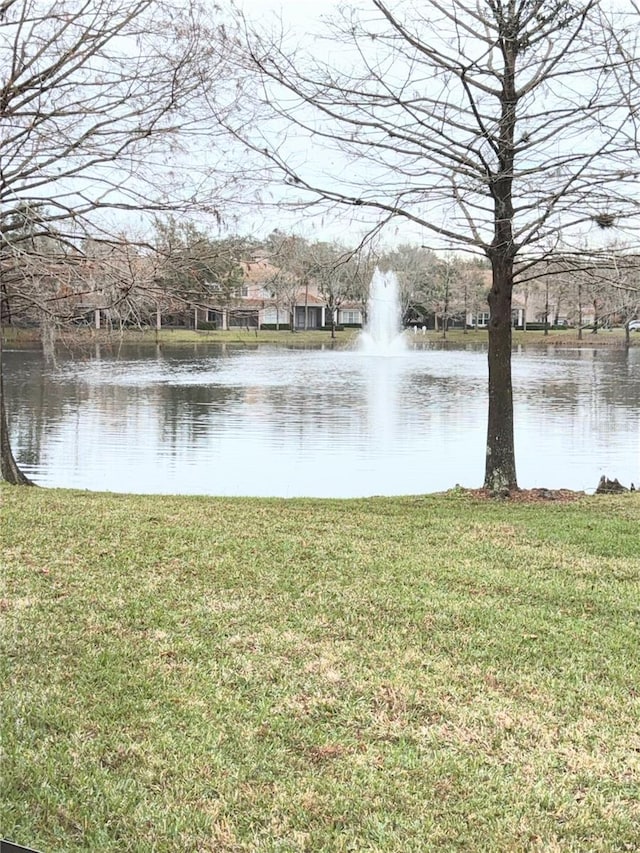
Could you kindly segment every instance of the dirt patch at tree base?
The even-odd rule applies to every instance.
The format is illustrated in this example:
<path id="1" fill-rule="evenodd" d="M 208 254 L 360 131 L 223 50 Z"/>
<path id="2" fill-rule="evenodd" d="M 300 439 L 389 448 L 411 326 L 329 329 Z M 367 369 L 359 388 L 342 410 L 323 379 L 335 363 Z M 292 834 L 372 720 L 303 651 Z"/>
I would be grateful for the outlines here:
<path id="1" fill-rule="evenodd" d="M 519 503 L 534 503 L 554 501 L 559 502 L 569 502 L 578 500 L 586 496 L 585 491 L 575 491 L 567 489 L 561 489 L 557 490 L 544 488 L 505 490 L 501 492 L 496 492 L 482 488 L 483 489 L 468 490 L 469 494 L 478 499 L 485 500 L 502 500 Z"/>

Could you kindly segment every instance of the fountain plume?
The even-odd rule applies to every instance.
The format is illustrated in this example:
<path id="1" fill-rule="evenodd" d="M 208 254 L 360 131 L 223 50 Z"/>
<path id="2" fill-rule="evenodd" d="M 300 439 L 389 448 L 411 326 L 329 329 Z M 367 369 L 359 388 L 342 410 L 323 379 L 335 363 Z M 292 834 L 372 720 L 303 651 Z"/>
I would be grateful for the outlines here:
<path id="1" fill-rule="evenodd" d="M 389 354 L 401 352 L 406 349 L 405 343 L 401 333 L 401 315 L 398 278 L 393 271 L 383 272 L 376 267 L 370 285 L 366 328 L 361 337 L 362 349 L 366 352 L 374 354 Z"/>

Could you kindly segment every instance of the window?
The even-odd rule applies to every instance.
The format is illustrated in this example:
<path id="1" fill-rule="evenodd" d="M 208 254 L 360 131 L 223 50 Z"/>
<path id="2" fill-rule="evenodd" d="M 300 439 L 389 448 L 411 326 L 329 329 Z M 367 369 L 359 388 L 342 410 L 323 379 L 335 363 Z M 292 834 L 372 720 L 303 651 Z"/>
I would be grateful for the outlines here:
<path id="1" fill-rule="evenodd" d="M 359 310 L 342 310 L 341 313 L 341 322 L 345 324 L 361 324 L 361 316 Z"/>
<path id="2" fill-rule="evenodd" d="M 490 316 L 489 312 L 478 312 L 476 319 L 476 325 L 479 327 L 488 325 Z"/>

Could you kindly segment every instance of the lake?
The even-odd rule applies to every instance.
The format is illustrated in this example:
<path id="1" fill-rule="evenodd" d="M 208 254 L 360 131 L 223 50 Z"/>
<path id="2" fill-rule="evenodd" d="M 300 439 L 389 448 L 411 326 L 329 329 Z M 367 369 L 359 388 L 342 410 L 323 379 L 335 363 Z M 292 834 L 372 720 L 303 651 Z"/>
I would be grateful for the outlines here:
<path id="1" fill-rule="evenodd" d="M 40 485 L 126 492 L 290 497 L 295 496 L 334 497 L 416 494 L 483 485 L 486 422 L 486 351 L 481 348 L 428 347 L 388 356 L 369 355 L 359 351 L 209 344 L 107 347 L 103 344 L 80 356 L 60 351 L 55 365 L 46 365 L 39 350 L 5 348 L 5 385 L 14 453 L 25 473 Z M 519 349 L 513 357 L 517 468 L 520 486 L 593 490 L 602 474 L 640 485 L 640 348 L 546 348 Z"/>

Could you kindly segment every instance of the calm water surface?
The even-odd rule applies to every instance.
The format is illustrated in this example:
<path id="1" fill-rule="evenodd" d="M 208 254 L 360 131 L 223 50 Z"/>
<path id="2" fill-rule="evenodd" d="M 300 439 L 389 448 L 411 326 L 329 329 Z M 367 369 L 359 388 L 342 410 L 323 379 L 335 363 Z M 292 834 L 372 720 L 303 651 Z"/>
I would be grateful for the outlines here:
<path id="1" fill-rule="evenodd" d="M 60 354 L 55 365 L 45 365 L 39 351 L 5 350 L 6 391 L 10 409 L 10 431 L 16 456 L 27 474 L 41 485 L 146 493 L 188 493 L 226 495 L 340 497 L 427 493 L 462 485 L 475 488 L 483 483 L 486 422 L 486 352 L 478 349 L 423 349 L 385 358 L 353 351 L 299 350 L 262 346 L 251 349 L 198 344 L 189 346 L 101 348 L 83 357 Z M 516 449 L 520 486 L 593 490 L 601 474 L 640 483 L 640 350 L 550 349 L 521 351 L 514 354 Z"/>

